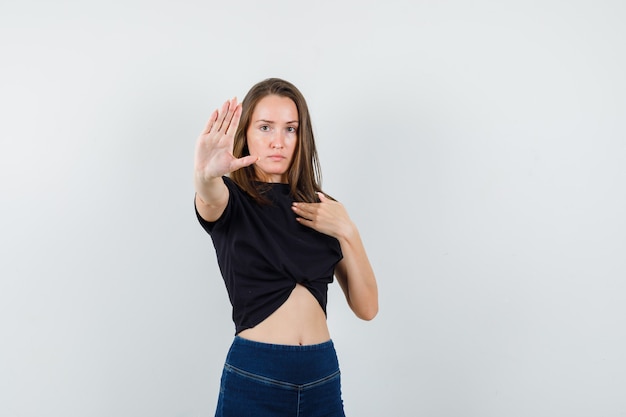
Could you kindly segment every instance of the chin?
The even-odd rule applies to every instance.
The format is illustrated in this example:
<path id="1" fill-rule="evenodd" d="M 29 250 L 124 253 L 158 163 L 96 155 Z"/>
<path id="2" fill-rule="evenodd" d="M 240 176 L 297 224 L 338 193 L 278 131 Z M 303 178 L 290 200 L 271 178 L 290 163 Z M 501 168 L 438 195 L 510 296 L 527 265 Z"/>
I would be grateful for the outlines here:
<path id="1" fill-rule="evenodd" d="M 258 170 L 257 175 L 259 178 L 267 180 L 272 180 L 273 178 L 278 176 L 285 179 L 286 181 L 287 174 L 287 170 L 275 169 L 269 170 L 265 170 L 261 168 L 261 169 Z"/>

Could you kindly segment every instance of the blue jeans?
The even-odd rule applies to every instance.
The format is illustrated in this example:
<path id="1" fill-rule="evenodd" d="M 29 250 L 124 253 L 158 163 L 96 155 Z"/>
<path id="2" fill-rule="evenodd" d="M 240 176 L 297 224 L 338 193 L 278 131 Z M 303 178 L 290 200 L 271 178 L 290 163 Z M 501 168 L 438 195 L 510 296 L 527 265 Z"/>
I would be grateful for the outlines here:
<path id="1" fill-rule="evenodd" d="M 215 417 L 243 417 L 247 416 L 262 417 L 345 417 L 341 395 L 340 374 L 336 352 L 332 341 L 314 345 L 296 346 L 267 344 L 248 340 L 237 336 L 234 340 L 227 357 L 222 376 L 219 397 Z"/>

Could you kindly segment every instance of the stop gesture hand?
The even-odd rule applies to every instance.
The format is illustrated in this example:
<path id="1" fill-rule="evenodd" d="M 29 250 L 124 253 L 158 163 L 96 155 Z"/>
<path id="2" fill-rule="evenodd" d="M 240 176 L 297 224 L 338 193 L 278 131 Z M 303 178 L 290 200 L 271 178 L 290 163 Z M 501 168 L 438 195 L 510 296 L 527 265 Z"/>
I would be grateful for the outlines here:
<path id="1" fill-rule="evenodd" d="M 234 136 L 238 126 L 241 115 L 241 104 L 237 104 L 236 97 L 223 104 L 222 108 L 213 112 L 205 128 L 196 142 L 195 157 L 195 167 L 196 179 L 202 182 L 207 182 L 254 163 L 259 159 L 254 156 L 246 156 L 238 159 L 233 156 L 233 148 Z"/>

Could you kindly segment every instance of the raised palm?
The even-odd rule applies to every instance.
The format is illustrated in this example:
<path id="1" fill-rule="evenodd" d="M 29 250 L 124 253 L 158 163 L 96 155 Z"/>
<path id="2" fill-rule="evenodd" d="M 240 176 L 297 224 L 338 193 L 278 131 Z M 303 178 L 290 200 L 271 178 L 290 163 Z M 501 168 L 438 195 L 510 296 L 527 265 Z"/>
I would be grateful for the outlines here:
<path id="1" fill-rule="evenodd" d="M 223 104 L 222 108 L 213 112 L 205 128 L 196 142 L 195 159 L 195 171 L 198 178 L 204 181 L 208 181 L 214 178 L 220 177 L 243 167 L 251 165 L 259 159 L 255 156 L 246 156 L 238 159 L 233 156 L 233 148 L 234 136 L 238 126 L 241 114 L 241 104 L 237 104 L 236 97 Z"/>

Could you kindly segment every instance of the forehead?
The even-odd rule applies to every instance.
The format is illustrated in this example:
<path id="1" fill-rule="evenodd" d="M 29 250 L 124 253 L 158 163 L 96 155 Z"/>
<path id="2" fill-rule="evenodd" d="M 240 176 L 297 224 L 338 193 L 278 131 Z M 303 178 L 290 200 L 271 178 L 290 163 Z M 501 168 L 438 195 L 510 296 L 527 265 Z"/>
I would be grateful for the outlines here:
<path id="1" fill-rule="evenodd" d="M 263 120 L 267 121 L 284 122 L 298 121 L 298 114 L 296 105 L 290 98 L 276 95 L 268 95 L 259 100 L 254 109 L 252 116 L 252 121 Z"/>

